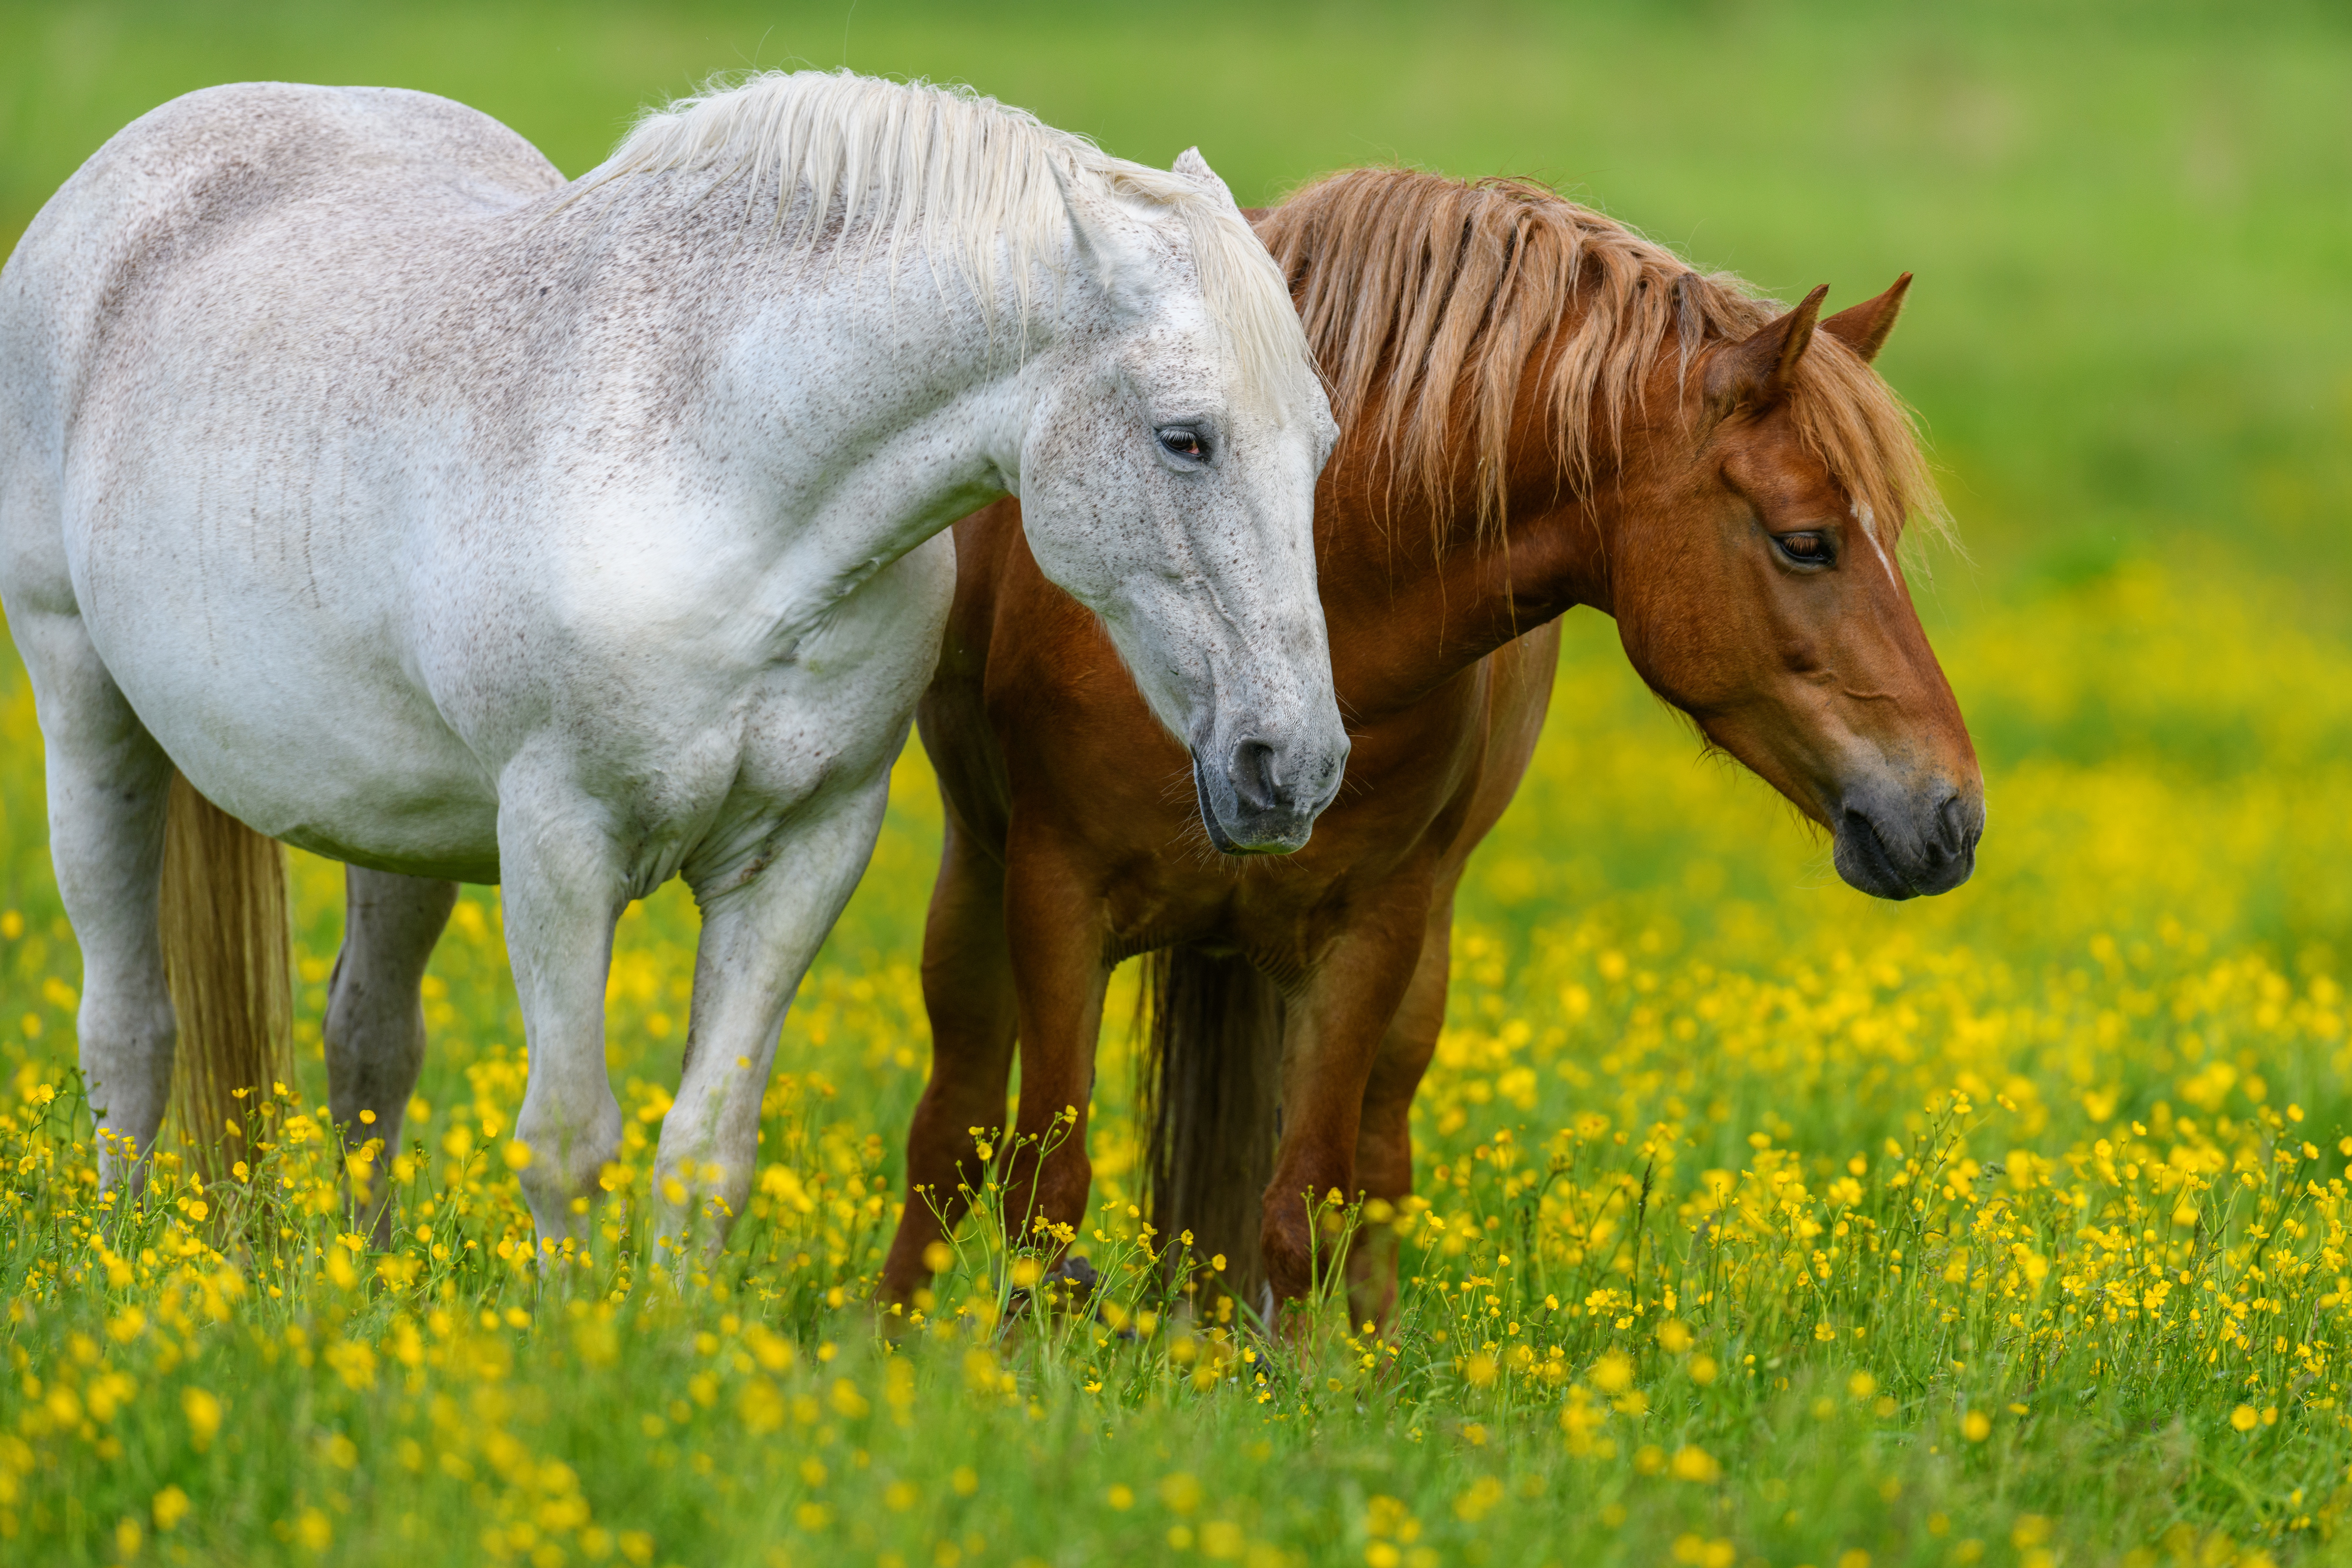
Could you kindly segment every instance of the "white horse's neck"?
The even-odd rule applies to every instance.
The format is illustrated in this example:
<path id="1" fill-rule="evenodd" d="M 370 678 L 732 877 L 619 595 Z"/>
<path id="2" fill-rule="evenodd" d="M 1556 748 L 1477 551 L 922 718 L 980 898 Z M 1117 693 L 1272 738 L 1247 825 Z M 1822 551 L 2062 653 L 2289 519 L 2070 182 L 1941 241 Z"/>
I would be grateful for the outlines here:
<path id="1" fill-rule="evenodd" d="M 729 537 L 711 541 L 766 579 L 761 613 L 782 654 L 878 570 L 978 507 L 1018 487 L 1021 452 L 1040 393 L 1035 366 L 1094 301 L 1055 274 L 1055 257 L 1024 279 L 998 270 L 998 298 L 983 302 L 956 269 L 929 265 L 919 243 L 860 258 L 855 235 L 833 256 L 776 239 L 760 218 L 744 225 L 740 195 L 698 203 L 664 193 L 614 213 L 592 197 L 547 215 L 517 214 L 532 269 L 573 280 L 562 330 L 580 351 L 582 405 L 563 424 L 623 454 L 648 528 L 683 501 L 698 522 Z M 693 497 L 662 493 L 688 482 L 702 490 Z"/>

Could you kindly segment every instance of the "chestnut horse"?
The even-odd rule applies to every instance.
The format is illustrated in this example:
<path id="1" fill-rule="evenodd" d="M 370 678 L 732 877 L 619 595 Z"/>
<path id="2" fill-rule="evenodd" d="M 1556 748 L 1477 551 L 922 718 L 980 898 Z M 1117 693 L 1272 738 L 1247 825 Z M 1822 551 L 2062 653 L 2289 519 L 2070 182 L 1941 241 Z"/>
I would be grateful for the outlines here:
<path id="1" fill-rule="evenodd" d="M 1081 1226 L 1091 1176 L 1084 1136 L 1108 974 L 1125 957 L 1156 953 L 1144 1116 L 1154 1225 L 1228 1258 L 1227 1284 L 1251 1301 L 1299 1297 L 1316 1267 L 1309 1195 L 1402 1199 L 1411 1189 L 1409 1109 L 1444 1018 L 1452 902 L 1467 855 L 1501 816 L 1530 760 L 1555 676 L 1559 616 L 1579 605 L 1613 615 L 1632 665 L 1659 695 L 1834 836 L 1836 867 L 1853 887 L 1890 900 L 1948 890 L 1969 876 L 1984 810 L 1973 746 L 1896 568 L 1896 532 L 1907 517 L 1944 518 L 1905 408 L 1868 364 L 1894 325 L 1908 281 L 1816 324 L 1823 288 L 1777 317 L 1728 278 L 1700 276 L 1664 248 L 1535 184 L 1363 169 L 1329 176 L 1255 221 L 1289 279 L 1344 429 L 1318 489 L 1316 544 L 1336 680 L 1353 743 L 1347 786 L 1302 851 L 1281 860 L 1235 856 L 1200 828 L 1182 745 L 1155 721 L 1095 618 L 1041 575 L 1010 500 L 957 524 L 958 583 L 942 658 L 919 717 L 947 802 L 945 852 L 929 913 L 923 971 L 935 1059 L 909 1137 L 908 1202 L 882 1281 L 886 1299 L 908 1300 L 928 1281 L 924 1255 L 980 1176 L 971 1129 L 1000 1125 L 1017 1040 L 1023 1073 L 1009 1187 L 1055 1226 Z M 1394 1271 L 1358 1256 L 1358 1315 L 1386 1311 Z"/>

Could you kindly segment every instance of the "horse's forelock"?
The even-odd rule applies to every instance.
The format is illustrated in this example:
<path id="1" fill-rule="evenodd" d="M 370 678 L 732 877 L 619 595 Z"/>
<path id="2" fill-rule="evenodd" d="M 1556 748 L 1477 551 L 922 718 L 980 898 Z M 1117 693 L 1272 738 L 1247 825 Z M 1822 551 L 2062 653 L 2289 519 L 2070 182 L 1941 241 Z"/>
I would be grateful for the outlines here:
<path id="1" fill-rule="evenodd" d="M 1222 192 L 1213 193 L 1182 174 L 1122 163 L 1109 174 L 1110 186 L 1120 194 L 1141 197 L 1166 208 L 1182 226 L 1208 314 L 1223 327 L 1236 362 L 1236 376 L 1244 399 L 1286 417 L 1304 417 L 1321 391 L 1315 362 L 1283 274 L 1255 232 Z"/>
<path id="2" fill-rule="evenodd" d="M 1802 441 L 1853 498 L 1865 524 L 1891 548 L 1908 521 L 1919 521 L 1941 542 L 1956 542 L 1951 520 L 1926 456 L 1911 409 L 1865 360 L 1831 334 L 1817 332 L 1800 363 L 1790 408 Z"/>

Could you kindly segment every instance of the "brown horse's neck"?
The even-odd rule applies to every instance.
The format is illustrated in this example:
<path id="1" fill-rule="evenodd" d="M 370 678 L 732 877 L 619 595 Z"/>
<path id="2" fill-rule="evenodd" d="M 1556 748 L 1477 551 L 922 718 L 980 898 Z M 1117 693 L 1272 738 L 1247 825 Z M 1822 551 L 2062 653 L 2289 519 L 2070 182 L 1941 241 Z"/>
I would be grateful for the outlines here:
<path id="1" fill-rule="evenodd" d="M 1360 722 L 1412 703 L 1511 640 L 1583 604 L 1608 610 L 1604 511 L 1577 499 L 1549 470 L 1514 489 L 1504 527 L 1481 531 L 1470 485 L 1438 501 L 1387 493 L 1386 465 L 1349 460 L 1352 436 L 1328 465 L 1318 512 L 1318 568 L 1339 693 L 1351 717 Z"/>

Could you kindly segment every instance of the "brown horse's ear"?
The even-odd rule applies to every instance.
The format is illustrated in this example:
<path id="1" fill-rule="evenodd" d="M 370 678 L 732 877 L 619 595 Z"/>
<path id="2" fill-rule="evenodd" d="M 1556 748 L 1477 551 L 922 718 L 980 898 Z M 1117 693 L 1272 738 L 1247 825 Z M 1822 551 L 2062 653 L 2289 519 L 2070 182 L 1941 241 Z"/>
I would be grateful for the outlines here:
<path id="1" fill-rule="evenodd" d="M 1913 275 L 1906 271 L 1886 291 L 1873 299 L 1848 308 L 1819 323 L 1821 330 L 1836 336 L 1866 363 L 1874 361 L 1895 324 Z"/>
<path id="2" fill-rule="evenodd" d="M 1820 306 L 1828 290 L 1826 285 L 1816 288 L 1795 309 L 1738 342 L 1720 349 L 1706 368 L 1705 389 L 1711 417 L 1718 420 L 1738 409 L 1759 411 L 1773 406 L 1786 395 L 1795 366 L 1811 340 Z"/>

